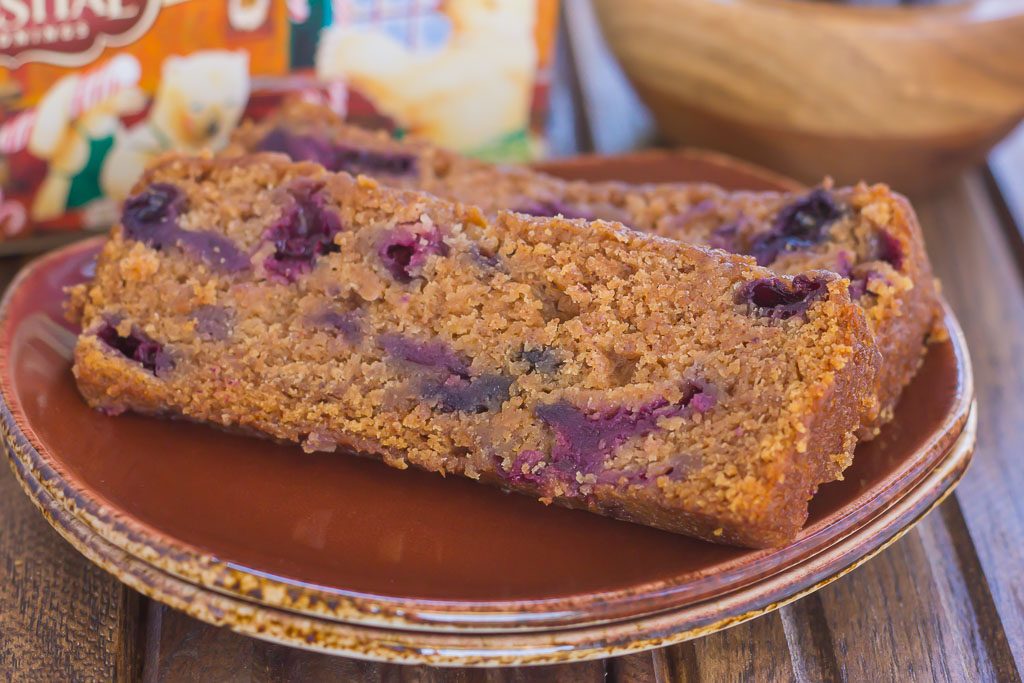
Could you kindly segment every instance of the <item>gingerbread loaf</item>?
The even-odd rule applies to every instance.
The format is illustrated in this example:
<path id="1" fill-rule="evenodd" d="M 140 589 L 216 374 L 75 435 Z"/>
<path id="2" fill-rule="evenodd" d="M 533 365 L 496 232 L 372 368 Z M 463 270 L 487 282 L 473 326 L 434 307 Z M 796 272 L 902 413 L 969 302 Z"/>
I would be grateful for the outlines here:
<path id="1" fill-rule="evenodd" d="M 299 443 L 308 451 L 348 450 L 380 458 L 390 466 L 459 474 L 552 502 L 706 539 L 758 547 L 791 541 L 808 517 L 808 501 L 820 484 L 839 478 L 852 457 L 856 429 L 871 398 L 880 360 L 861 308 L 850 301 L 847 281 L 822 270 L 785 278 L 739 257 L 625 229 L 616 224 L 498 212 L 492 219 L 479 210 L 270 154 L 231 159 L 171 158 L 150 169 L 135 189 L 99 257 L 94 281 L 72 290 L 68 313 L 82 325 L 73 360 L 78 386 L 89 404 L 109 414 L 129 411 L 191 419 Z"/>
<path id="2" fill-rule="evenodd" d="M 870 439 L 889 418 L 900 394 L 921 363 L 927 338 L 940 318 L 936 289 L 919 227 L 909 202 L 883 185 L 834 188 L 826 185 L 804 193 L 728 192 L 709 184 L 628 185 L 623 183 L 567 181 L 523 167 L 495 166 L 439 149 L 417 140 L 395 140 L 385 133 L 349 125 L 326 108 L 293 100 L 263 123 L 246 122 L 236 133 L 228 155 L 260 150 L 281 152 L 296 160 L 316 161 L 331 170 L 370 174 L 389 185 L 419 190 L 481 207 L 488 215 L 504 208 L 534 215 L 613 220 L 638 230 L 755 257 L 759 264 L 781 274 L 795 275 L 813 269 L 831 270 L 849 279 L 851 297 L 863 307 L 884 360 L 876 389 L 877 407 L 865 421 L 859 436 Z"/>

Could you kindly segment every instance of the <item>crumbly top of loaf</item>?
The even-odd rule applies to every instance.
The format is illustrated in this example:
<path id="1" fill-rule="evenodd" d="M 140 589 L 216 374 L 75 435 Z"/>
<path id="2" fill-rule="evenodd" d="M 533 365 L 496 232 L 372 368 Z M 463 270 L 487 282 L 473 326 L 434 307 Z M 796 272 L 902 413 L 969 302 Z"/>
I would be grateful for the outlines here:
<path id="1" fill-rule="evenodd" d="M 477 476 L 497 462 L 508 472 L 523 452 L 550 452 L 559 435 L 535 415 L 541 406 L 571 406 L 592 416 L 646 415 L 660 427 L 609 454 L 608 468 L 616 471 L 651 462 L 673 462 L 680 472 L 655 479 L 664 495 L 727 506 L 739 516 L 760 514 L 776 503 L 786 477 L 803 466 L 814 420 L 832 392 L 836 375 L 853 362 L 864 364 L 863 385 L 851 389 L 865 402 L 876 362 L 862 311 L 851 302 L 846 279 L 816 271 L 797 281 L 780 277 L 746 257 L 685 245 L 608 222 L 542 218 L 501 211 L 491 220 L 477 208 L 442 201 L 428 195 L 382 187 L 369 178 L 329 173 L 313 163 L 290 163 L 281 155 L 255 155 L 234 159 L 168 158 L 150 169 L 137 188 L 173 187 L 178 194 L 175 233 L 155 238 L 118 225 L 101 254 L 94 283 L 75 292 L 73 310 L 87 332 L 113 320 L 124 335 L 135 326 L 148 338 L 160 341 L 182 367 L 211 368 L 238 381 L 140 373 L 156 396 L 187 406 L 218 391 L 262 395 L 262 383 L 295 403 L 258 402 L 264 424 L 278 424 L 280 438 L 313 438 L 294 425 L 322 423 L 405 453 L 410 462 Z M 506 382 L 499 408 L 432 412 L 422 393 L 409 392 L 409 378 L 423 353 L 455 375 Z M 282 262 L 281 219 L 296 210 L 327 237 L 308 264 Z M 230 312 L 232 334 L 227 338 L 202 333 L 201 308 Z M 350 316 L 358 332 L 347 339 L 322 323 L 333 315 Z M 661 410 L 690 402 L 699 393 L 712 409 Z M 838 472 L 849 462 L 851 443 L 831 456 Z M 574 486 L 597 486 L 597 479 L 581 471 Z M 450 400 L 440 388 L 433 401 Z"/>

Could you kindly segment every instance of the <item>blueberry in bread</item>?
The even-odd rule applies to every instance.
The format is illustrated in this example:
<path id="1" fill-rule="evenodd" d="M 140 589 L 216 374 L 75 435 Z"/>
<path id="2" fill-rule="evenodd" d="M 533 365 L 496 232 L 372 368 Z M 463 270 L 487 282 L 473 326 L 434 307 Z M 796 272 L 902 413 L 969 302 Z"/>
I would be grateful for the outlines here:
<path id="1" fill-rule="evenodd" d="M 292 100 L 263 123 L 247 122 L 236 131 L 228 155 L 260 150 L 281 152 L 293 159 L 314 161 L 331 170 L 368 174 L 389 185 L 426 191 L 438 196 L 478 206 L 490 215 L 504 208 L 539 216 L 614 220 L 635 229 L 749 256 L 779 274 L 796 275 L 814 269 L 830 270 L 850 279 L 850 296 L 863 308 L 884 360 L 877 380 L 875 405 L 860 431 L 861 438 L 871 438 L 889 418 L 902 390 L 922 362 L 926 341 L 940 317 L 935 285 L 919 227 L 909 202 L 883 185 L 836 188 L 823 186 L 804 193 L 728 192 L 707 183 L 632 185 L 613 182 L 594 183 L 562 180 L 525 167 L 493 165 L 467 158 L 416 140 L 395 140 L 385 133 L 347 124 L 325 107 Z"/>
<path id="2" fill-rule="evenodd" d="M 73 290 L 70 311 L 83 327 L 75 351 L 74 374 L 87 402 L 112 415 L 126 410 L 191 419 L 300 443 L 308 451 L 352 450 L 393 465 L 463 475 L 552 502 L 706 539 L 750 546 L 774 546 L 791 540 L 807 519 L 808 501 L 820 484 L 839 478 L 850 462 L 862 413 L 872 400 L 879 360 L 862 308 L 851 302 L 847 281 L 825 270 L 781 276 L 744 258 L 629 230 L 617 224 L 499 212 L 489 217 L 477 209 L 270 154 L 234 158 L 170 158 L 146 171 L 100 255 L 94 280 Z"/>

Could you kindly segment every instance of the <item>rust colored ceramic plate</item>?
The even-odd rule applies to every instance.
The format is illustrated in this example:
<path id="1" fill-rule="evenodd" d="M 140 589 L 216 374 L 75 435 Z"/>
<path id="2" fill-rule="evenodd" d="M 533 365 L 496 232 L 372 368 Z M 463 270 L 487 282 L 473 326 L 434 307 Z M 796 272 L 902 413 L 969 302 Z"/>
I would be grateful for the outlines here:
<path id="1" fill-rule="evenodd" d="M 950 340 L 932 346 L 922 370 L 904 395 L 894 420 L 875 441 L 861 447 L 845 481 L 826 485 L 812 503 L 811 521 L 795 543 L 783 549 L 756 551 L 717 546 L 580 512 L 554 508 L 459 479 L 387 468 L 375 462 L 341 455 L 306 455 L 297 448 L 224 433 L 200 425 L 132 416 L 106 417 L 88 409 L 78 395 L 68 365 L 75 332 L 61 321 L 62 288 L 85 279 L 99 242 L 93 239 L 45 256 L 23 271 L 0 308 L 0 396 L 3 400 L 3 432 L 14 467 L 26 490 L 58 530 L 89 557 L 137 589 L 206 620 L 279 641 L 380 659 L 467 664 L 528 663 L 599 656 L 659 645 L 721 628 L 775 607 L 842 574 L 889 543 L 946 494 L 965 469 L 973 446 L 971 376 L 966 350 L 954 318 L 945 316 Z M 614 175 L 628 180 L 707 179 L 736 187 L 782 187 L 787 181 L 709 155 L 654 153 L 615 159 L 585 158 L 551 167 L 556 173 L 593 178 Z"/>

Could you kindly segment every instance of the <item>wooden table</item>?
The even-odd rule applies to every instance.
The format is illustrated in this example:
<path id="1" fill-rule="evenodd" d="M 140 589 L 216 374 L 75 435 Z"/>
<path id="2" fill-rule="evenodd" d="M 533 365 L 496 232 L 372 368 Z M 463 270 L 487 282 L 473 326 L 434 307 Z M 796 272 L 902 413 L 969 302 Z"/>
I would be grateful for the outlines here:
<path id="1" fill-rule="evenodd" d="M 591 663 L 524 669 L 460 671 L 373 664 L 275 646 L 209 626 L 139 596 L 81 557 L 52 530 L 19 489 L 8 468 L 0 467 L 0 679 L 23 681 L 75 680 L 216 681 L 418 680 L 439 681 L 588 681 L 851 680 L 981 680 L 1020 681 L 1024 662 L 1024 384 L 1024 132 L 994 154 L 988 167 L 970 171 L 941 194 L 915 199 L 936 270 L 963 325 L 973 357 L 980 410 L 979 438 L 974 464 L 954 495 L 903 539 L 868 564 L 822 590 L 776 612 L 718 634 L 657 651 Z M 585 0 L 568 0 L 552 99 L 551 133 L 553 153 L 618 152 L 650 141 L 650 123 L 602 45 Z M 21 263 L 0 261 L 0 274 L 5 284 Z"/>

